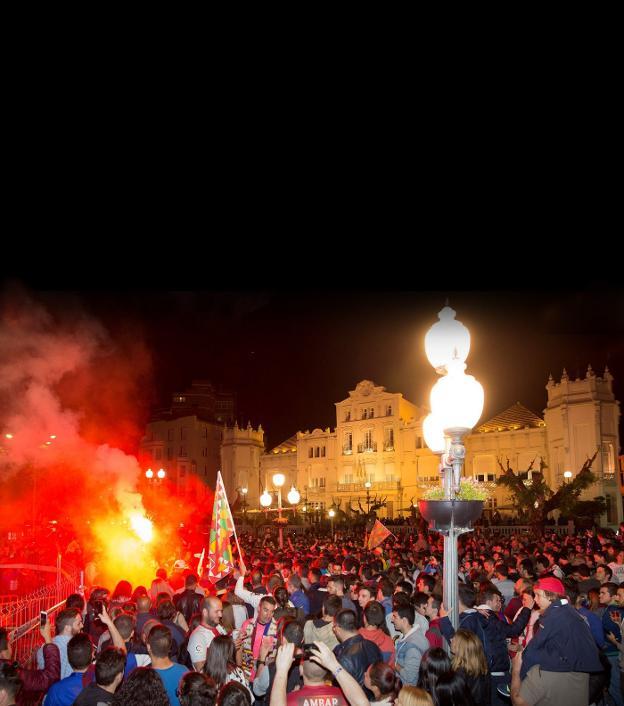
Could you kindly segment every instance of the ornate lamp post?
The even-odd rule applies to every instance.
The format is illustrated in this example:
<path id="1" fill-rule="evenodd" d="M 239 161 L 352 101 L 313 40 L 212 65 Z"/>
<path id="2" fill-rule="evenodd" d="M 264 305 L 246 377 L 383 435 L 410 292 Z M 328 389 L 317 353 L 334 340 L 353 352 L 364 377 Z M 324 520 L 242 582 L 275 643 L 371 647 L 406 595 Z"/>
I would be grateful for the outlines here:
<path id="1" fill-rule="evenodd" d="M 242 501 L 243 507 L 244 522 L 246 523 L 246 510 L 247 504 L 246 497 L 248 492 L 248 488 L 245 486 L 241 488 L 241 492 L 243 497 Z"/>
<path id="2" fill-rule="evenodd" d="M 457 499 L 465 453 L 463 438 L 474 427 L 482 413 L 484 400 L 483 388 L 474 377 L 465 374 L 466 360 L 470 347 L 470 335 L 467 328 L 455 319 L 455 311 L 447 306 L 438 313 L 439 321 L 431 327 L 425 338 L 425 348 L 429 361 L 441 377 L 432 388 L 430 399 L 432 412 L 423 422 L 423 432 L 428 447 L 440 457 L 440 469 L 444 491 L 444 501 L 420 501 L 419 505 L 422 516 L 444 535 L 443 599 L 453 625 L 457 630 L 459 618 L 458 595 L 458 566 L 457 537 L 472 530 L 471 524 L 483 511 L 483 501 L 464 501 Z"/>
<path id="3" fill-rule="evenodd" d="M 370 512 L 370 489 L 372 485 L 370 481 L 366 481 L 365 485 L 366 491 L 367 514 L 367 519 Z"/>
<path id="4" fill-rule="evenodd" d="M 567 483 L 571 482 L 572 475 L 573 475 L 571 471 L 570 472 L 569 470 L 564 472 L 564 483 Z"/>
<path id="5" fill-rule="evenodd" d="M 296 507 L 300 501 L 301 497 L 299 492 L 293 484 L 287 496 L 288 502 L 292 505 L 293 513 L 293 520 L 296 516 Z"/>
<path id="6" fill-rule="evenodd" d="M 260 503 L 265 510 L 266 518 L 268 522 L 268 509 L 272 503 L 272 498 L 271 493 L 270 495 L 265 487 L 264 493 L 260 497 Z"/>
<path id="7" fill-rule="evenodd" d="M 334 536 L 334 523 L 335 511 L 333 508 L 329 510 L 328 514 L 330 519 L 331 525 L 331 531 L 332 539 Z"/>
<path id="8" fill-rule="evenodd" d="M 282 514 L 282 500 L 281 489 L 284 484 L 286 479 L 283 473 L 277 473 L 273 475 L 272 481 L 274 485 L 278 490 L 278 513 L 279 535 L 279 543 L 280 549 L 283 549 L 283 537 Z"/>

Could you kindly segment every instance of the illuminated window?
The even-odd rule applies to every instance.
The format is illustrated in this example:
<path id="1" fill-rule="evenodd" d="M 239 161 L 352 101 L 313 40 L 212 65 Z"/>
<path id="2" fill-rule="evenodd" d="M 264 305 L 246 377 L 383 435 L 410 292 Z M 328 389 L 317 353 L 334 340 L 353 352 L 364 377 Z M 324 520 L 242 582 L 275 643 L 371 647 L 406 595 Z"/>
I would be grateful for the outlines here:
<path id="1" fill-rule="evenodd" d="M 315 457 L 320 457 L 320 447 L 316 446 L 318 447 L 315 447 Z"/>
<path id="2" fill-rule="evenodd" d="M 313 458 L 314 456 L 314 449 L 313 447 L 309 447 L 309 458 Z"/>
<path id="3" fill-rule="evenodd" d="M 319 478 L 319 487 L 325 488 L 325 478 L 323 477 L 321 478 Z"/>
<path id="4" fill-rule="evenodd" d="M 325 457 L 326 455 L 326 447 L 324 446 L 322 447 L 321 448 L 321 457 Z"/>
<path id="5" fill-rule="evenodd" d="M 369 417 L 370 419 L 374 418 L 374 408 L 369 408 Z"/>
<path id="6" fill-rule="evenodd" d="M 362 419 L 367 419 L 368 417 L 368 413 L 367 409 L 363 409 L 362 414 Z"/>

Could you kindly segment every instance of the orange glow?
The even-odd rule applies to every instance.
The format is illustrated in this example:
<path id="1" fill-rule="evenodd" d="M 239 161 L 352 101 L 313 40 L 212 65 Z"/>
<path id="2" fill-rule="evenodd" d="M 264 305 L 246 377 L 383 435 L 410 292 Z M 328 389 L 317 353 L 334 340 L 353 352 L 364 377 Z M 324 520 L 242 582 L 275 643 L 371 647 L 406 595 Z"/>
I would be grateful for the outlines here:
<path id="1" fill-rule="evenodd" d="M 135 513 L 130 516 L 130 525 L 135 533 L 142 541 L 147 543 L 152 541 L 153 535 L 153 524 L 148 518 Z"/>

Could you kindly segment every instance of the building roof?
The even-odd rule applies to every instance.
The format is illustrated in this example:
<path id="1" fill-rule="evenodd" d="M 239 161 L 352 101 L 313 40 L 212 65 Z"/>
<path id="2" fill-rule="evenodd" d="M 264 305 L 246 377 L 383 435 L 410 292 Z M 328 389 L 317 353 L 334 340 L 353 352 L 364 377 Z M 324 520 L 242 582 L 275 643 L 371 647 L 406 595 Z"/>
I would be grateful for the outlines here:
<path id="1" fill-rule="evenodd" d="M 526 427 L 535 428 L 545 427 L 545 423 L 543 419 L 532 412 L 519 402 L 517 402 L 504 411 L 478 427 L 475 431 L 481 433 L 497 431 L 507 431 L 521 429 Z"/>
<path id="2" fill-rule="evenodd" d="M 297 436 L 296 432 L 294 435 L 269 451 L 269 453 L 275 454 L 282 453 L 296 452 L 297 444 L 296 446 Z"/>

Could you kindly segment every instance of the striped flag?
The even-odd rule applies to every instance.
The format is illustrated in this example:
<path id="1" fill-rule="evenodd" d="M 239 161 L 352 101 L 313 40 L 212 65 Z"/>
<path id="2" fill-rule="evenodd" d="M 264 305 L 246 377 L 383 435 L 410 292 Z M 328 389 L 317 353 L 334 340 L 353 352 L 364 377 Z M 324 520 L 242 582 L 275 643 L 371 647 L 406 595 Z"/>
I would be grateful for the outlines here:
<path id="1" fill-rule="evenodd" d="M 380 544 L 390 535 L 395 536 L 377 519 L 370 533 L 368 538 L 368 542 L 367 546 L 370 551 Z"/>
<path id="2" fill-rule="evenodd" d="M 208 556 L 209 571 L 208 576 L 213 579 L 217 580 L 229 574 L 234 568 L 232 549 L 230 539 L 235 533 L 234 524 L 223 482 L 220 471 L 218 471 L 217 478 L 209 543 Z"/>

